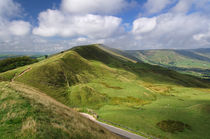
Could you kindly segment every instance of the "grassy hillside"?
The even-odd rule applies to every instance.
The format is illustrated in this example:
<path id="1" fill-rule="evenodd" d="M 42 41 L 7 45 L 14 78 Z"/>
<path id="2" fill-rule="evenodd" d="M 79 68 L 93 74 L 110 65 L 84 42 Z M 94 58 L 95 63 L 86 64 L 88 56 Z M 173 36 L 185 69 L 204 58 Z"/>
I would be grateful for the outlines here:
<path id="1" fill-rule="evenodd" d="M 147 50 L 131 51 L 127 51 L 128 53 L 145 62 L 151 64 L 159 65 L 162 66 L 167 67 L 174 70 L 180 71 L 184 73 L 188 73 L 194 75 L 202 77 L 208 77 L 210 74 L 210 49 L 196 49 L 194 50 Z"/>
<path id="2" fill-rule="evenodd" d="M 190 138 L 209 137 L 208 129 L 210 129 L 209 111 L 210 101 L 210 85 L 209 81 L 203 80 L 189 75 L 181 74 L 177 72 L 160 67 L 134 61 L 124 55 L 98 45 L 90 45 L 77 47 L 71 49 L 52 56 L 40 62 L 4 73 L 0 74 L 0 80 L 5 81 L 17 81 L 36 88 L 64 104 L 80 111 L 95 113 L 99 116 L 99 119 L 108 121 L 125 126 L 134 130 L 143 132 L 161 138 L 170 138 L 174 139 L 183 138 Z"/>
<path id="3" fill-rule="evenodd" d="M 94 139 L 103 138 L 107 139 L 112 138 L 119 138 L 106 130 L 100 127 L 91 121 L 87 119 L 82 117 L 74 111 L 60 104 L 55 102 L 51 99 L 28 87 L 20 84 L 4 82 L 0 82 L 0 138 L 5 139 L 24 139 L 29 138 L 36 139 L 34 138 L 44 139 L 48 138 L 49 139 L 57 138 L 68 139 L 85 139 L 96 138 Z"/>

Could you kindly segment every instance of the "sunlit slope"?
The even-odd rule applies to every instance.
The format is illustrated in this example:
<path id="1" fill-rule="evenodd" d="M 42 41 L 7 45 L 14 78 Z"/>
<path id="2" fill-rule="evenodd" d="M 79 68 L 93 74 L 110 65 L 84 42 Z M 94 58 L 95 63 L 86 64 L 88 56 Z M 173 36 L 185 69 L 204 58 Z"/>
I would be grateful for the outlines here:
<path id="1" fill-rule="evenodd" d="M 210 49 L 197 49 L 193 50 L 147 50 L 127 51 L 127 52 L 138 59 L 150 64 L 154 64 L 166 67 L 168 67 L 175 70 L 180 71 L 187 73 L 190 73 L 194 75 L 201 76 L 208 76 L 210 73 L 209 68 L 210 70 Z"/>
<path id="2" fill-rule="evenodd" d="M 56 102 L 47 96 L 40 93 L 32 89 L 20 84 L 4 82 L 0 82 L 0 139 L 29 139 L 27 138 L 35 139 L 51 139 L 55 138 L 70 139 L 97 139 L 102 138 L 106 139 L 115 138 L 119 138 L 105 129 L 102 128 L 93 122 L 83 117 L 76 112 Z"/>
<path id="3" fill-rule="evenodd" d="M 47 59 L 35 64 L 0 74 L 0 80 L 11 80 L 20 82 L 36 88 L 66 105 L 77 109 L 81 111 L 89 112 L 92 111 L 97 114 L 101 118 L 120 124 L 133 129 L 143 131 L 144 133 L 151 134 L 158 137 L 178 138 L 195 137 L 202 135 L 206 137 L 209 134 L 204 130 L 210 128 L 208 125 L 203 125 L 203 123 L 208 122 L 208 112 L 203 111 L 203 108 L 208 110 L 209 106 L 209 82 L 195 77 L 183 74 L 157 66 L 154 66 L 140 62 L 135 62 L 130 60 L 124 56 L 119 56 L 120 54 L 98 45 L 89 45 L 87 46 L 79 46 L 52 56 Z M 173 120 L 182 125 L 189 125 L 193 130 L 177 127 L 184 131 L 177 136 L 177 134 L 165 132 L 157 126 L 165 123 L 164 120 Z M 202 129 L 202 131 L 196 131 L 197 128 Z M 20 74 L 24 71 L 28 71 L 23 74 Z M 167 124 L 165 127 L 170 127 Z M 193 112 L 194 117 L 191 116 Z"/>
<path id="4" fill-rule="evenodd" d="M 106 84 L 110 84 L 112 82 L 117 85 L 122 84 L 121 86 L 126 90 L 125 85 L 131 82 L 136 82 L 131 86 L 139 88 L 138 82 L 143 81 L 153 83 L 161 83 L 166 84 L 186 86 L 193 87 L 207 87 L 208 83 L 194 77 L 182 74 L 156 66 L 152 66 L 148 64 L 140 63 L 135 63 L 113 54 L 106 51 L 95 45 L 90 45 L 88 46 L 84 46 L 76 47 L 68 51 L 58 54 L 40 62 L 35 64 L 31 65 L 31 70 L 26 73 L 20 77 L 16 78 L 15 80 L 32 86 L 37 88 L 67 105 L 72 105 L 85 101 L 85 104 L 96 106 L 96 105 L 91 103 L 107 103 L 110 99 L 107 93 L 99 93 L 98 90 L 93 88 L 86 84 L 94 83 L 96 87 L 97 86 L 108 88 Z M 6 77 L 7 73 L 10 78 L 16 75 L 13 71 L 2 74 L 1 78 Z M 71 92 L 72 88 L 76 88 L 72 90 L 78 90 L 80 98 L 76 96 L 75 100 L 71 98 L 74 97 L 74 93 Z M 80 101 L 76 102 L 78 98 Z M 118 89 L 121 91 L 124 89 Z M 91 94 L 86 94 L 88 92 Z M 17 71 L 21 69 L 17 69 Z"/>
<path id="5" fill-rule="evenodd" d="M 202 81 L 199 79 L 192 76 L 181 74 L 171 70 L 168 70 L 159 66 L 154 66 L 144 63 L 135 61 L 138 63 L 123 60 L 119 57 L 117 57 L 114 55 L 105 51 L 99 47 L 89 46 L 82 46 L 80 47 L 76 47 L 72 49 L 78 53 L 78 54 L 84 58 L 89 60 L 93 60 L 102 62 L 111 67 L 123 69 L 137 75 L 139 79 L 152 82 L 157 82 L 155 83 L 162 82 L 184 85 L 185 86 L 203 86 L 204 81 Z M 114 50 L 113 53 L 115 53 Z"/>

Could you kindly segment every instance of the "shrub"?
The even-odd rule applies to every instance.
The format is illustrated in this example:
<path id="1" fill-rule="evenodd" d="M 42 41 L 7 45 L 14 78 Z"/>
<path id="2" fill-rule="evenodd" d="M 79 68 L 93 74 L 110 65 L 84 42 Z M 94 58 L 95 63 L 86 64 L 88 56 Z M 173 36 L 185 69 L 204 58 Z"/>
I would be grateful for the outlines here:
<path id="1" fill-rule="evenodd" d="M 158 127 L 162 130 L 166 132 L 174 133 L 178 132 L 182 132 L 186 129 L 192 130 L 191 129 L 191 127 L 189 125 L 179 121 L 169 120 L 164 120 L 158 123 L 157 124 Z"/>

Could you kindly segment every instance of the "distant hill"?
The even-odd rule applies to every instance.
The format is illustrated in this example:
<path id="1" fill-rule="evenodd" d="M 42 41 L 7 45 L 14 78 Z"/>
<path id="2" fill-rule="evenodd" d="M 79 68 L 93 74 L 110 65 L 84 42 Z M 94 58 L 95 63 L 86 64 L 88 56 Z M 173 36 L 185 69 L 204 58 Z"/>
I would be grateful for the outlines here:
<path id="1" fill-rule="evenodd" d="M 8 58 L 1 60 L 0 61 L 0 73 L 3 72 L 17 68 L 23 66 L 35 63 L 35 62 L 39 62 L 37 61 L 39 60 L 31 58 L 27 56 L 22 56 L 18 57 L 14 57 Z"/>
<path id="2" fill-rule="evenodd" d="M 98 120 L 105 121 L 110 124 L 117 125 L 122 128 L 131 129 L 138 134 L 143 133 L 151 135 L 160 138 L 169 138 L 173 139 L 186 138 L 198 138 L 201 136 L 205 138 L 209 137 L 208 129 L 210 129 L 209 111 L 210 105 L 210 82 L 206 80 L 190 75 L 183 74 L 160 66 L 147 64 L 123 51 L 110 48 L 95 43 L 94 45 L 80 46 L 53 55 L 39 62 L 2 73 L 0 73 L 0 78 L 3 88 L 11 84 L 10 88 L 14 90 L 27 93 L 34 88 L 39 92 L 43 92 L 47 96 L 64 105 L 80 112 L 85 112 L 97 115 Z M 83 131 L 81 131 L 81 139 L 85 135 L 90 138 L 97 134 L 95 138 L 111 136 L 113 139 L 115 136 L 106 131 L 100 129 L 100 127 L 94 128 L 95 125 L 90 122 L 84 125 L 84 119 L 79 120 L 77 115 L 76 111 L 71 118 L 73 121 L 60 115 L 54 115 L 54 121 L 46 117 L 44 119 L 50 123 L 56 123 L 56 131 L 50 127 L 48 131 L 44 129 L 43 134 L 50 133 L 61 135 L 65 135 L 64 131 L 75 137 L 83 126 Z M 49 126 L 45 121 L 43 126 Z M 57 127 L 61 127 L 61 130 L 57 131 Z M 40 107 L 41 110 L 46 111 L 46 109 Z M 34 100 L 39 102 L 39 99 L 35 98 Z M 62 119 L 66 118 L 66 124 Z M 76 120 L 80 126 L 75 124 Z M 72 129 L 79 131 L 75 133 Z M 62 113 L 62 108 L 58 110 Z M 3 113 L 5 117 L 8 113 Z M 41 122 L 41 118 L 36 119 Z M 20 130 L 13 129 L 15 132 Z M 36 92 L 32 91 L 32 95 Z M 32 110 L 36 108 L 32 106 Z M 53 114 L 49 114 L 50 118 Z M 4 134 L 8 132 L 2 131 Z"/>
<path id="3" fill-rule="evenodd" d="M 202 48 L 204 49 L 200 49 L 180 50 L 170 50 L 166 49 L 160 50 L 140 50 L 126 51 L 127 53 L 144 62 L 151 64 L 158 65 L 172 69 L 178 71 L 194 75 L 202 77 L 210 77 L 210 48 Z"/>

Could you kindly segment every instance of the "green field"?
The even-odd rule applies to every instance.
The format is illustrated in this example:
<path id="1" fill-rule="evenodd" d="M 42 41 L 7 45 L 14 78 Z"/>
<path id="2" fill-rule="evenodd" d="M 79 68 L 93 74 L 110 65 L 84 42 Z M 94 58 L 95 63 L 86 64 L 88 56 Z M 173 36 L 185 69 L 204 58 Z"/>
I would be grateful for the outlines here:
<path id="1" fill-rule="evenodd" d="M 197 76 L 202 77 L 208 78 L 210 74 L 210 49 L 204 49 L 184 50 L 166 50 L 162 49 L 164 50 L 143 50 L 125 51 L 129 54 L 130 54 L 136 58 L 147 63 L 152 64 L 158 65 L 169 68 L 170 69 L 176 70 L 180 72 L 189 74 Z"/>
<path id="2" fill-rule="evenodd" d="M 193 76 L 183 74 L 157 66 L 141 63 L 124 56 L 118 56 L 120 54 L 97 45 L 76 47 L 70 50 L 52 56 L 46 59 L 34 64 L 0 74 L 0 81 L 9 81 L 13 80 L 34 87 L 52 97 L 58 101 L 68 106 L 76 109 L 80 111 L 88 112 L 90 110 L 95 113 L 101 118 L 130 128 L 160 138 L 179 139 L 183 138 L 188 139 L 201 138 L 206 139 L 210 137 L 209 131 L 210 127 L 210 82 Z M 21 73 L 30 68 L 31 69 L 19 77 Z"/>
<path id="3" fill-rule="evenodd" d="M 175 87 L 173 93 L 171 93 L 171 96 L 157 96 L 157 100 L 149 104 L 141 106 L 140 108 L 135 108 L 124 106 L 125 107 L 119 106 L 107 105 L 97 110 L 97 112 L 101 118 L 109 120 L 115 123 L 118 123 L 129 127 L 133 129 L 142 131 L 142 132 L 162 138 L 175 138 L 179 139 L 183 138 L 188 139 L 195 139 L 200 138 L 205 139 L 209 138 L 210 134 L 208 131 L 210 128 L 209 114 L 210 112 L 210 93 L 208 92 L 186 88 Z M 185 129 L 181 132 L 171 133 L 164 132 L 158 128 L 157 123 L 164 120 L 171 120 L 180 121 L 186 124 L 190 125 L 191 129 Z"/>

